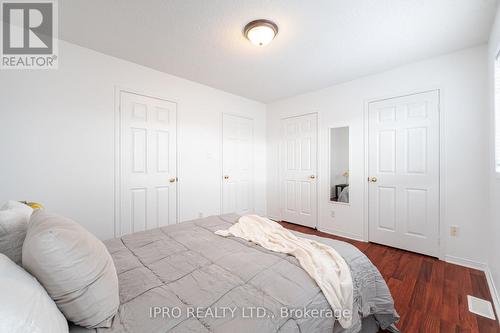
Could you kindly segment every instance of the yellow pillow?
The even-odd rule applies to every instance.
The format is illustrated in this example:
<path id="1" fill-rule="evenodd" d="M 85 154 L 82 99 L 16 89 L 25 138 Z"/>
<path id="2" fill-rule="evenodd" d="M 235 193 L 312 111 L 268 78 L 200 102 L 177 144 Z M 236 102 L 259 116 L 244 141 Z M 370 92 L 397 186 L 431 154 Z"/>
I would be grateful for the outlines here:
<path id="1" fill-rule="evenodd" d="M 42 204 L 34 202 L 20 201 L 21 203 L 25 204 L 35 210 L 36 209 L 42 209 L 45 207 Z"/>

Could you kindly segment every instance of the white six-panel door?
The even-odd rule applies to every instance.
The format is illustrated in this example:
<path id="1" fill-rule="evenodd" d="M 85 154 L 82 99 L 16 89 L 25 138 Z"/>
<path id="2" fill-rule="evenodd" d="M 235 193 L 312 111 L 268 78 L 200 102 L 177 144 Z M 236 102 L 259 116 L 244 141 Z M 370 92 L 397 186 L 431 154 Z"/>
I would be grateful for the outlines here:
<path id="1" fill-rule="evenodd" d="M 369 157 L 369 239 L 374 242 L 433 256 L 438 256 L 439 234 L 439 91 L 433 91 L 369 103 L 369 123 L 368 127 Z"/>
<path id="2" fill-rule="evenodd" d="M 237 213 L 242 215 L 252 213 L 253 211 L 253 165 L 254 161 L 253 154 L 253 120 L 235 115 L 223 114 L 223 172 L 222 213 Z"/>
<path id="3" fill-rule="evenodd" d="M 282 135 L 280 165 L 280 178 L 281 218 L 285 221 L 310 227 L 316 227 L 317 221 L 317 114 L 309 114 L 305 115 L 282 119 Z"/>
<path id="4" fill-rule="evenodd" d="M 119 214 L 117 221 L 116 234 L 120 235 L 176 223 L 177 219 L 176 121 L 176 103 L 159 99 L 121 91 L 120 96 L 120 123 L 119 148 L 120 152 L 119 167 L 119 197 L 117 202 Z"/>

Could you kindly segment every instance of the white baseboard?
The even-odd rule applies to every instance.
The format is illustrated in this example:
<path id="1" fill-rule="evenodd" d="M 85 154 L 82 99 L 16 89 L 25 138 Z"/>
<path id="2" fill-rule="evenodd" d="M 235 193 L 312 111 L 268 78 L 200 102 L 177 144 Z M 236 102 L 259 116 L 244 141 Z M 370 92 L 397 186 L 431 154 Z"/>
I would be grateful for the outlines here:
<path id="1" fill-rule="evenodd" d="M 345 232 L 338 231 L 325 228 L 322 228 L 318 226 L 316 229 L 317 230 L 321 232 L 322 232 L 336 236 L 354 240 L 364 242 L 366 242 L 363 238 L 362 236 Z M 274 221 L 281 221 L 281 218 L 280 218 L 276 216 L 269 215 L 266 217 Z"/>
<path id="2" fill-rule="evenodd" d="M 449 263 L 455 264 L 457 265 L 466 267 L 483 271 L 485 271 L 487 267 L 487 263 L 482 263 L 467 259 L 448 255 L 445 256 L 445 261 Z"/>
<path id="3" fill-rule="evenodd" d="M 497 290 L 493 280 L 493 275 L 492 277 L 491 271 L 487 265 L 485 272 L 486 277 L 491 296 L 493 301 L 493 305 L 495 309 L 497 317 L 497 321 L 498 321 L 500 326 L 500 320 L 497 316 L 500 316 L 500 298 Z"/>
<path id="4" fill-rule="evenodd" d="M 446 255 L 445 257 L 445 261 L 454 264 L 466 267 L 483 271 L 485 274 L 495 310 L 498 317 L 500 314 L 500 299 L 499 294 L 492 277 L 491 271 L 488 264 L 474 261 L 467 259 Z M 500 320 L 497 319 L 500 325 Z"/>
<path id="5" fill-rule="evenodd" d="M 318 227 L 317 230 L 325 233 L 334 235 L 340 237 L 346 238 L 358 241 L 365 242 L 365 241 L 362 236 L 345 232 L 338 231 L 329 229 L 323 228 Z"/>

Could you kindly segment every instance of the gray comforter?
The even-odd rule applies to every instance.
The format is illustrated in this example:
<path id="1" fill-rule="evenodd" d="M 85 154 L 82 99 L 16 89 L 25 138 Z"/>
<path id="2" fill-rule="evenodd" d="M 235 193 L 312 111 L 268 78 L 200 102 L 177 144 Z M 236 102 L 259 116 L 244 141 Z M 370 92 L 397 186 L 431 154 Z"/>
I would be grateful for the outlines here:
<path id="1" fill-rule="evenodd" d="M 344 330 L 331 316 L 331 309 L 326 299 L 316 284 L 302 268 L 293 256 L 269 251 L 253 243 L 234 237 L 225 238 L 215 235 L 214 231 L 227 228 L 239 218 L 235 215 L 210 217 L 128 235 L 105 242 L 114 260 L 120 283 L 120 307 L 111 328 L 96 330 L 100 332 L 127 332 L 131 333 L 162 332 L 178 333 L 191 332 L 258 332 L 265 333 L 283 332 L 334 333 L 377 332 L 380 327 L 396 331 L 392 325 L 398 318 L 388 287 L 378 271 L 364 254 L 348 243 L 302 234 L 298 236 L 311 238 L 331 246 L 344 257 L 351 270 L 354 288 L 354 314 L 352 327 Z M 95 332 L 73 326 L 69 332 Z"/>

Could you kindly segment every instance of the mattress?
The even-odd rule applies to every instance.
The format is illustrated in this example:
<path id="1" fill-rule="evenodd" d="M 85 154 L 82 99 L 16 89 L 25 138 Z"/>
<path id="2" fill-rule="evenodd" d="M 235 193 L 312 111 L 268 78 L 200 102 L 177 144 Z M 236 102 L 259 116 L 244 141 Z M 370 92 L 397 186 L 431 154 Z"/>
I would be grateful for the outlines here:
<path id="1" fill-rule="evenodd" d="M 234 237 L 215 236 L 214 231 L 228 228 L 238 220 L 238 216 L 232 214 L 205 218 L 140 232 L 105 241 L 106 245 L 114 260 L 118 275 L 120 290 L 120 306 L 111 328 L 92 330 L 70 326 L 71 333 L 106 332 L 127 332 L 131 333 L 160 332 L 182 333 L 187 332 L 250 332 L 273 333 L 280 332 L 337 333 L 376 332 L 379 328 L 397 331 L 393 325 L 399 319 L 389 290 L 380 273 L 364 254 L 348 243 L 297 233 L 300 237 L 308 237 L 333 247 L 346 261 L 351 271 L 354 288 L 353 326 L 345 330 L 332 318 L 333 311 L 316 283 L 300 266 L 297 260 L 292 256 L 267 250 L 256 244 Z"/>

